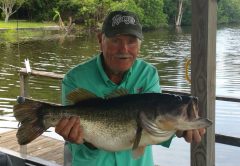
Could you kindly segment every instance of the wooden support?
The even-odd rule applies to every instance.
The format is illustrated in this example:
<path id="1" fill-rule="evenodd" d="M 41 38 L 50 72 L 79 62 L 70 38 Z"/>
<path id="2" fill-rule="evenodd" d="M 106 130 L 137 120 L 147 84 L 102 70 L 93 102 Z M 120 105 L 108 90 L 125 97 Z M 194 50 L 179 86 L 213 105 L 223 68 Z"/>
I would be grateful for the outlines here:
<path id="1" fill-rule="evenodd" d="M 192 30 L 191 53 L 191 93 L 199 98 L 199 102 L 200 116 L 213 120 L 213 125 L 207 129 L 205 136 L 200 144 L 191 143 L 191 166 L 215 166 L 215 102 L 216 72 L 216 17 L 216 10 L 217 4 L 216 0 L 192 0 Z"/>
<path id="2" fill-rule="evenodd" d="M 20 96 L 24 97 L 28 97 L 28 83 L 29 77 L 28 75 L 24 75 L 20 74 Z M 20 148 L 20 154 L 23 156 L 21 157 L 25 157 L 26 154 L 27 156 L 27 145 L 21 145 Z"/>
<path id="3" fill-rule="evenodd" d="M 29 76 L 28 75 L 24 75 L 20 74 L 20 96 L 24 97 L 28 97 L 28 84 Z"/>

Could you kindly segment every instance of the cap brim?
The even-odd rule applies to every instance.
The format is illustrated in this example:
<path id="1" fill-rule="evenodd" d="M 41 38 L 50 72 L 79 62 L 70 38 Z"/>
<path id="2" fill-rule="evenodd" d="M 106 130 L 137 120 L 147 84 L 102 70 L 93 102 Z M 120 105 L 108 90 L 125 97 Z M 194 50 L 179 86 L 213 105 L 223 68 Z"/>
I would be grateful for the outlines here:
<path id="1" fill-rule="evenodd" d="M 143 39 L 143 35 L 142 34 L 137 32 L 136 30 L 129 29 L 125 30 L 127 29 L 122 29 L 120 32 L 119 29 L 117 31 L 107 32 L 108 33 L 104 32 L 104 34 L 108 37 L 113 37 L 117 35 L 124 35 L 122 34 L 127 35 L 131 35 L 136 37 L 140 39 L 141 41 Z"/>

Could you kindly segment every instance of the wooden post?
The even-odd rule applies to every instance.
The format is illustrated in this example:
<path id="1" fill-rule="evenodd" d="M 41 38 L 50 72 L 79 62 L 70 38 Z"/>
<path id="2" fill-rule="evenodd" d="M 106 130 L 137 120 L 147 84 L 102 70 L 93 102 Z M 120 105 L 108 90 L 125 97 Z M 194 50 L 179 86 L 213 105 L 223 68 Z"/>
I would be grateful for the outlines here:
<path id="1" fill-rule="evenodd" d="M 28 81 L 29 77 L 28 75 L 24 75 L 20 73 L 20 96 L 24 97 L 28 97 Z M 20 154 L 22 155 L 27 155 L 27 145 L 21 145 L 20 148 Z M 23 157 L 25 156 L 21 156 Z"/>
<path id="2" fill-rule="evenodd" d="M 29 76 L 28 75 L 24 75 L 20 73 L 20 96 L 24 97 L 28 97 L 28 82 Z"/>
<path id="3" fill-rule="evenodd" d="M 216 73 L 216 17 L 216 10 L 217 4 L 216 0 L 192 0 L 192 33 L 191 56 L 191 89 L 192 95 L 199 97 L 199 102 L 200 116 L 208 118 L 213 121 L 213 125 L 209 128 L 208 128 L 205 136 L 200 144 L 191 144 L 191 166 L 214 166 L 215 164 L 215 99 Z"/>

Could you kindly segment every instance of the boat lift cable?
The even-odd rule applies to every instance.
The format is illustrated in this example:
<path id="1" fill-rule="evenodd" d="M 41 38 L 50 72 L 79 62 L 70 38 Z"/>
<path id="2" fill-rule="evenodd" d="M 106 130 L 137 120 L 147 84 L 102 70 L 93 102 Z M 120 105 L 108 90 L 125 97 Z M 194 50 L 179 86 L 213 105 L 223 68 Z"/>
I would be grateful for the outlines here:
<path id="1" fill-rule="evenodd" d="M 19 35 L 19 24 L 18 13 L 17 15 L 17 51 L 19 62 L 18 61 L 19 65 L 19 69 L 21 69 L 21 57 L 20 50 Z M 24 59 L 24 62 L 26 70 L 28 74 L 31 74 L 31 69 L 29 59 L 27 58 L 28 59 Z"/>
<path id="2" fill-rule="evenodd" d="M 18 67 L 20 70 L 21 66 L 21 62 L 20 49 L 19 36 L 19 27 L 18 16 L 18 12 L 17 15 L 17 50 L 18 62 L 19 64 L 17 65 L 19 65 Z"/>

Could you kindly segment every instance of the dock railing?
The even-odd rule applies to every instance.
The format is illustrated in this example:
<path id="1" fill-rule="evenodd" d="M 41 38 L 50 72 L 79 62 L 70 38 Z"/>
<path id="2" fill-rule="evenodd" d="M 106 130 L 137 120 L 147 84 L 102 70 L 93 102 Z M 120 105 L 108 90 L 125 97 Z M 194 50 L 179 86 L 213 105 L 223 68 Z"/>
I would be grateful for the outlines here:
<path id="1" fill-rule="evenodd" d="M 28 84 L 29 76 L 42 77 L 54 79 L 58 80 L 62 80 L 64 76 L 64 75 L 51 72 L 47 72 L 43 71 L 32 70 L 31 73 L 27 73 L 26 69 L 24 68 L 23 68 L 19 71 L 20 77 L 20 95 L 24 97 L 28 97 L 29 96 L 28 89 Z M 240 147 L 240 138 L 236 137 L 219 134 L 215 134 L 215 142 L 218 143 L 235 146 Z M 225 96 L 216 96 L 216 100 L 227 101 L 232 102 L 236 102 L 240 103 L 240 98 L 236 98 Z M 167 90 L 163 90 L 163 93 L 169 93 L 181 95 L 190 95 L 190 94 L 186 92 L 176 91 Z M 27 146 L 25 145 L 20 147 L 20 153 L 25 154 L 27 154 Z"/>

